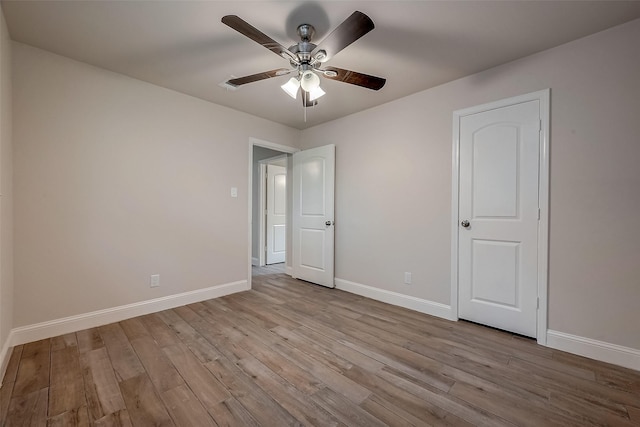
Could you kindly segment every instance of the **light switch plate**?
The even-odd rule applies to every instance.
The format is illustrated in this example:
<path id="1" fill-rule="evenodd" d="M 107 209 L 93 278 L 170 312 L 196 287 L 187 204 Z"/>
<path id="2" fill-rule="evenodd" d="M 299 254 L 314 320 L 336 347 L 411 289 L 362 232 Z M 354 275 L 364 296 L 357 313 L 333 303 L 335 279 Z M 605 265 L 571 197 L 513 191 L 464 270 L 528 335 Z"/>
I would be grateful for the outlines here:
<path id="1" fill-rule="evenodd" d="M 231 190 L 231 197 L 235 198 L 238 197 L 238 191 L 237 187 L 232 187 Z"/>

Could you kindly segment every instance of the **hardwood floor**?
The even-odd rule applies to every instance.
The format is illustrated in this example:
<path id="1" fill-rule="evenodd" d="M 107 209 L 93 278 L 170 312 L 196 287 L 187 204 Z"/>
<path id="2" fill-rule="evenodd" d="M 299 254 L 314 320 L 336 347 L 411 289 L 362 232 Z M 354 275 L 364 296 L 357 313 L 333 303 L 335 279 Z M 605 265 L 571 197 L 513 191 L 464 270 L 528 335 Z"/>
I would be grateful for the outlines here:
<path id="1" fill-rule="evenodd" d="M 15 347 L 0 394 L 0 425 L 191 426 L 274 426 L 297 425 L 336 426 L 415 426 L 432 425 L 531 426 L 640 425 L 640 373 L 538 346 L 534 341 L 466 322 L 450 322 L 339 291 L 296 281 L 283 274 L 255 275 L 254 290 Z"/>

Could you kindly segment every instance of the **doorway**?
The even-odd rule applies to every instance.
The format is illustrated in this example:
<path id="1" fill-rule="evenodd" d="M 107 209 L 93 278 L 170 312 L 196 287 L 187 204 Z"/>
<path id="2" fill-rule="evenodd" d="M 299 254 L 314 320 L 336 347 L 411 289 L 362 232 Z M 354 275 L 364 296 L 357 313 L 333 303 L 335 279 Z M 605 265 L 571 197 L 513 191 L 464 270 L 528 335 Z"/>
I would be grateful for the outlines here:
<path id="1" fill-rule="evenodd" d="M 259 225 L 259 266 L 286 263 L 286 235 L 287 201 L 287 158 L 285 154 L 277 157 L 260 161 L 259 194 L 259 212 L 260 216 Z"/>
<path id="2" fill-rule="evenodd" d="M 335 145 L 331 144 L 301 151 L 295 148 L 251 138 L 249 142 L 249 198 L 248 275 L 251 287 L 251 279 L 254 269 L 264 269 L 260 265 L 260 238 L 259 223 L 264 211 L 259 202 L 260 176 L 260 158 L 266 159 L 286 155 L 286 193 L 285 248 L 291 248 L 286 251 L 284 271 L 289 276 L 328 287 L 334 287 L 334 192 L 335 170 Z"/>
<path id="3" fill-rule="evenodd" d="M 282 270 L 290 274 L 290 258 L 286 252 L 286 248 L 290 247 L 290 233 L 285 231 L 285 259 L 283 263 L 274 264 L 270 266 L 266 266 L 266 253 L 264 249 L 266 245 L 266 218 L 264 213 L 266 208 L 266 188 L 261 191 L 264 180 L 261 173 L 261 168 L 265 168 L 271 158 L 275 163 L 285 166 L 287 171 L 286 184 L 286 212 L 291 212 L 291 192 L 289 183 L 292 164 L 291 155 L 299 149 L 254 138 L 249 138 L 249 220 L 250 224 L 249 233 L 248 275 L 250 279 L 254 270 L 269 268 L 270 271 Z M 287 215 L 285 219 L 285 230 L 290 229 L 290 219 Z M 261 226 L 261 219 L 264 224 Z"/>
<path id="4" fill-rule="evenodd" d="M 548 223 L 548 163 L 549 89 L 454 112 L 452 222 L 452 311 L 455 319 L 460 318 L 536 338 L 540 344 L 546 344 L 547 305 Z"/>

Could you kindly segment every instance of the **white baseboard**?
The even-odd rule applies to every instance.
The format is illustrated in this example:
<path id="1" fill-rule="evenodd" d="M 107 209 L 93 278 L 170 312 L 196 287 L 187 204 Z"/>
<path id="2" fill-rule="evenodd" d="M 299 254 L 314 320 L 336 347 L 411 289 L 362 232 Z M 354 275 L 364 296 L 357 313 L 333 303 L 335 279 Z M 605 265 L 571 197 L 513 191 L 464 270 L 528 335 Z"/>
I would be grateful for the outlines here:
<path id="1" fill-rule="evenodd" d="M 289 275 L 289 276 L 293 277 L 293 268 L 290 266 L 286 265 L 285 268 L 285 274 Z"/>
<path id="2" fill-rule="evenodd" d="M 11 331 L 8 336 L 3 346 L 0 350 L 0 388 L 3 382 L 6 371 L 10 357 L 12 348 L 11 344 L 13 337 L 13 331 Z"/>
<path id="3" fill-rule="evenodd" d="M 640 371 L 640 350 L 578 336 L 551 330 L 547 330 L 547 346 L 556 349 L 572 353 L 593 359 L 613 364 Z"/>
<path id="4" fill-rule="evenodd" d="M 383 302 L 409 309 L 430 315 L 450 320 L 458 320 L 452 318 L 452 311 L 450 306 L 445 304 L 439 303 L 386 290 L 381 289 L 366 285 L 348 281 L 343 279 L 335 278 L 334 282 L 337 289 L 342 290 Z"/>
<path id="5" fill-rule="evenodd" d="M 258 266 L 260 265 L 259 263 L 259 259 L 255 257 L 252 257 L 251 262 L 253 267 L 254 266 Z"/>
<path id="6" fill-rule="evenodd" d="M 234 293 L 249 290 L 249 283 L 245 280 L 234 282 L 202 289 L 111 308 L 16 328 L 11 331 L 12 337 L 8 345 L 14 346 L 99 326 L 184 305 L 220 297 Z"/>

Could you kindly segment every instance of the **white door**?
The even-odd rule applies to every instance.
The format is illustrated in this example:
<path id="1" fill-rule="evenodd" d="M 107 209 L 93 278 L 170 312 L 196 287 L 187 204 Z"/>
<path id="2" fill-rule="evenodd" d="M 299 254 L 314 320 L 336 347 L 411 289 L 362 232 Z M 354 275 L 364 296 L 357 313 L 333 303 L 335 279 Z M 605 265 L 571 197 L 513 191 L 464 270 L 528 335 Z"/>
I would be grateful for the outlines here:
<path id="1" fill-rule="evenodd" d="M 459 271 L 459 317 L 465 319 L 532 337 L 536 337 L 537 315 L 537 282 L 538 224 L 539 215 L 538 189 L 540 133 L 540 100 L 533 100 L 464 116 L 460 120 L 460 141 L 458 265 Z"/>
<path id="2" fill-rule="evenodd" d="M 267 198 L 266 209 L 266 264 L 272 264 L 285 262 L 286 250 L 286 168 L 281 166 L 267 164 L 267 189 L 266 194 Z"/>
<path id="3" fill-rule="evenodd" d="M 334 186 L 335 162 L 335 145 L 324 146 L 294 153 L 293 158 L 293 232 L 292 277 L 329 287 L 334 287 Z"/>

